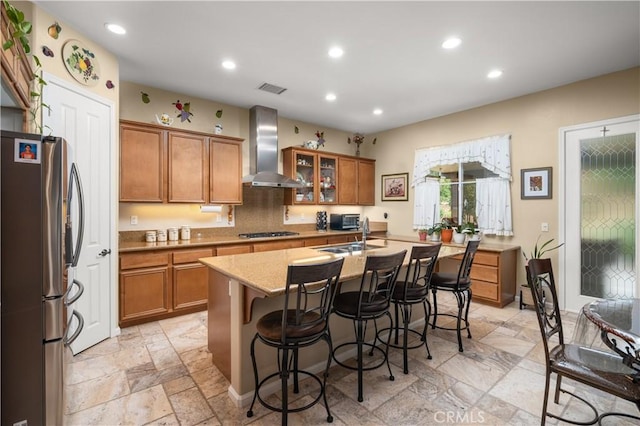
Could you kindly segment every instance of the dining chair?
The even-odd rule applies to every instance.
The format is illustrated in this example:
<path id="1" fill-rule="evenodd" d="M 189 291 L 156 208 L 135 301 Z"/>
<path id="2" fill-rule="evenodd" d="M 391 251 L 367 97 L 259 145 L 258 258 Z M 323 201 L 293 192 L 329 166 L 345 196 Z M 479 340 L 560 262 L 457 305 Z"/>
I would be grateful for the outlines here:
<path id="1" fill-rule="evenodd" d="M 437 328 L 447 330 L 457 330 L 457 335 L 459 352 L 463 352 L 463 348 L 461 335 L 461 331 L 466 329 L 468 338 L 472 338 L 468 320 L 468 316 L 472 295 L 470 274 L 474 258 L 478 248 L 480 241 L 468 241 L 466 248 L 457 273 L 443 272 L 434 272 L 431 281 L 431 287 L 433 298 L 433 320 L 431 324 L 433 329 Z M 458 311 L 456 316 L 448 313 L 438 313 L 437 296 L 437 291 L 445 291 L 452 292 L 456 299 Z M 446 316 L 456 318 L 456 328 L 437 326 L 437 322 L 438 316 Z M 463 318 L 463 309 L 466 309 Z M 464 328 L 461 324 L 464 319 Z"/>
<path id="2" fill-rule="evenodd" d="M 323 397 L 327 415 L 327 422 L 333 422 L 326 396 L 326 379 L 331 362 L 332 344 L 329 333 L 329 316 L 331 312 L 333 298 L 343 265 L 344 257 L 325 263 L 288 266 L 283 309 L 267 313 L 259 319 L 256 326 L 257 332 L 252 340 L 250 350 L 255 382 L 254 396 L 246 417 L 252 417 L 254 404 L 257 400 L 268 409 L 282 413 L 282 426 L 287 424 L 288 413 L 303 411 L 318 403 Z M 322 381 L 317 375 L 299 368 L 299 349 L 313 345 L 322 340 L 326 341 L 329 351 Z M 319 391 L 315 399 L 302 407 L 289 408 L 288 383 L 291 372 L 293 376 L 293 393 L 299 393 L 299 374 L 311 378 L 319 384 Z M 258 341 L 277 349 L 279 370 L 260 380 L 255 355 L 255 345 Z M 260 394 L 261 386 L 279 376 L 282 394 L 280 408 L 267 403 Z"/>
<path id="3" fill-rule="evenodd" d="M 576 381 L 634 403 L 640 411 L 640 385 L 634 382 L 633 376 L 636 371 L 625 365 L 620 355 L 565 342 L 555 280 L 550 259 L 531 259 L 528 263 L 532 296 L 544 347 L 546 372 L 544 396 L 542 410 L 541 425 L 545 424 L 547 416 L 572 424 L 588 425 L 602 422 L 602 418 L 613 415 L 636 419 L 640 418 L 626 413 L 617 413 L 611 412 L 600 414 L 594 405 L 583 398 L 561 387 L 563 377 Z M 560 392 L 573 396 L 588 406 L 593 411 L 593 418 L 586 421 L 579 421 L 563 418 L 547 411 L 551 373 L 556 373 L 556 385 L 554 401 L 558 405 Z M 549 340 L 555 336 L 559 343 L 551 348 Z"/>
<path id="4" fill-rule="evenodd" d="M 339 284 L 333 305 L 333 314 L 353 321 L 356 342 L 348 342 L 338 345 L 333 352 L 333 359 L 341 366 L 358 371 L 358 401 L 363 402 L 363 372 L 375 369 L 386 363 L 391 381 L 395 380 L 388 359 L 388 350 L 391 334 L 390 332 L 384 349 L 376 346 L 377 336 L 377 327 L 375 320 L 387 316 L 392 324 L 392 320 L 389 310 L 391 299 L 399 272 L 407 251 L 386 255 L 370 255 L 366 257 L 365 265 L 358 289 L 354 291 L 342 291 L 343 286 Z M 357 366 L 348 365 L 340 360 L 337 354 L 341 349 L 356 346 L 357 353 L 356 358 Z M 364 346 L 370 348 L 371 355 L 377 349 L 383 356 L 381 360 L 373 365 L 364 366 L 363 351 Z M 372 343 L 365 342 L 367 323 L 374 319 L 375 334 Z"/>
<path id="5" fill-rule="evenodd" d="M 410 255 L 410 262 L 407 268 L 404 280 L 398 279 L 390 301 L 394 306 L 394 321 L 392 327 L 379 330 L 377 335 L 380 342 L 385 332 L 394 333 L 393 342 L 389 346 L 403 350 L 403 373 L 408 375 L 408 350 L 425 346 L 427 354 L 427 359 L 432 359 L 427 342 L 427 330 L 430 313 L 429 290 L 432 275 L 442 244 L 413 246 Z M 424 312 L 424 326 L 421 333 L 409 328 L 412 316 L 413 305 L 422 304 Z M 409 347 L 408 339 L 410 333 L 420 336 L 420 342 Z M 402 344 L 399 344 L 399 332 L 403 329 Z M 400 313 L 402 317 L 402 327 L 399 319 Z"/>

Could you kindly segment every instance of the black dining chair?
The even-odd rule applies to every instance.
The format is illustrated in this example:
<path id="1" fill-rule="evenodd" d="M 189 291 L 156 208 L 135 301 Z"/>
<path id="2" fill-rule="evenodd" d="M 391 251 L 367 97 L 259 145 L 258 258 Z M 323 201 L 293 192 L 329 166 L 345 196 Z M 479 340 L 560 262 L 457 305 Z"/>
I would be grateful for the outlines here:
<path id="1" fill-rule="evenodd" d="M 363 371 L 373 370 L 386 363 L 391 381 L 395 380 L 388 359 L 388 346 L 391 335 L 390 332 L 384 350 L 376 345 L 377 327 L 375 320 L 387 315 L 391 324 L 392 318 L 389 312 L 391 300 L 398 274 L 406 254 L 406 249 L 400 252 L 388 255 L 373 255 L 367 256 L 361 280 L 358 289 L 353 291 L 342 291 L 343 285 L 339 286 L 333 305 L 333 314 L 353 321 L 356 342 L 348 342 L 338 345 L 333 352 L 333 359 L 340 365 L 346 368 L 358 371 L 358 401 L 363 402 Z M 348 365 L 340 360 L 337 354 L 341 349 L 351 346 L 356 346 L 357 352 L 356 358 L 357 366 Z M 383 356 L 381 361 L 365 367 L 363 360 L 363 349 L 366 345 L 371 351 L 378 350 Z M 365 342 L 368 321 L 374 320 L 375 333 L 372 343 Z"/>
<path id="2" fill-rule="evenodd" d="M 611 412 L 599 414 L 595 406 L 583 398 L 562 388 L 562 378 L 568 378 L 634 403 L 640 411 L 640 384 L 634 382 L 634 376 L 637 372 L 624 364 L 622 358 L 616 354 L 574 344 L 565 343 L 556 286 L 550 259 L 530 259 L 528 264 L 531 292 L 544 347 L 545 355 L 546 378 L 541 420 L 541 425 L 545 424 L 547 416 L 567 423 L 585 425 L 600 423 L 603 417 L 615 415 L 640 420 L 640 418 L 626 413 L 615 413 Z M 593 418 L 586 421 L 570 420 L 551 413 L 547 410 L 551 373 L 556 373 L 556 385 L 554 401 L 558 405 L 560 392 L 571 395 L 586 404 L 593 411 Z M 551 348 L 550 339 L 556 335 L 559 343 Z"/>
<path id="3" fill-rule="evenodd" d="M 382 336 L 386 332 L 394 333 L 393 342 L 388 345 L 394 348 L 403 349 L 403 373 L 408 375 L 408 350 L 425 346 L 427 354 L 427 359 L 432 359 L 427 342 L 427 330 L 430 313 L 429 291 L 432 275 L 442 243 L 430 245 L 413 246 L 410 255 L 410 262 L 407 268 L 404 280 L 398 279 L 391 300 L 394 307 L 394 321 L 392 327 L 379 330 L 378 339 L 382 342 Z M 422 332 L 418 332 L 409 328 L 412 316 L 413 305 L 422 304 L 424 312 L 424 326 Z M 419 343 L 409 346 L 408 340 L 410 333 L 418 335 L 420 339 Z M 402 344 L 399 344 L 399 331 L 403 329 Z M 402 327 L 399 319 L 400 313 L 402 317 Z"/>
<path id="4" fill-rule="evenodd" d="M 323 398 L 327 414 L 327 422 L 333 422 L 326 396 L 326 379 L 330 365 L 333 350 L 329 332 L 329 316 L 331 312 L 333 298 L 345 258 L 340 258 L 326 263 L 288 266 L 286 287 L 283 310 L 273 311 L 261 317 L 256 324 L 257 331 L 251 343 L 251 354 L 255 383 L 255 393 L 246 417 L 253 417 L 253 406 L 257 400 L 268 409 L 282 413 L 282 424 L 286 426 L 288 413 L 306 410 Z M 299 368 L 299 349 L 313 345 L 322 340 L 326 342 L 329 350 L 325 369 L 322 380 L 317 375 Z M 293 393 L 299 393 L 299 374 L 311 378 L 318 383 L 320 390 L 312 402 L 300 407 L 289 408 L 288 383 L 291 372 L 293 376 Z M 260 380 L 255 355 L 255 345 L 257 341 L 277 349 L 279 370 Z M 275 377 L 279 377 L 281 382 L 281 406 L 277 407 L 266 402 L 260 394 L 260 387 Z"/>
<path id="5" fill-rule="evenodd" d="M 461 335 L 461 331 L 466 329 L 468 338 L 472 338 L 468 320 L 468 316 L 472 295 L 470 274 L 474 258 L 478 248 L 480 241 L 468 241 L 466 249 L 462 259 L 457 273 L 441 272 L 434 272 L 431 281 L 431 287 L 433 298 L 433 320 L 431 324 L 433 329 L 437 328 L 447 330 L 457 330 L 457 335 L 459 352 L 463 352 L 463 348 Z M 445 291 L 452 292 L 456 299 L 458 311 L 456 316 L 448 313 L 438 313 L 437 296 L 437 291 Z M 446 316 L 456 318 L 456 328 L 437 326 L 437 320 L 438 316 Z M 464 319 L 464 326 L 461 325 Z"/>

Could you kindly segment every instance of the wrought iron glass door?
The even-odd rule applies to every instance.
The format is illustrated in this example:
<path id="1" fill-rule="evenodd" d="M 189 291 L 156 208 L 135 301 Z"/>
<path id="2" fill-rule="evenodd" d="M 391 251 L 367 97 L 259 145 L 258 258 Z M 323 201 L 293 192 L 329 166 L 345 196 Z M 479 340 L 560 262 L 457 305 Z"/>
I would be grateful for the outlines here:
<path id="1" fill-rule="evenodd" d="M 566 244 L 562 263 L 565 289 L 565 308 L 577 312 L 584 304 L 596 299 L 627 299 L 640 296 L 638 280 L 638 230 L 636 224 L 638 219 L 639 193 L 639 122 L 637 117 L 589 124 L 564 132 L 564 199 L 560 201 L 564 235 L 559 236 Z"/>

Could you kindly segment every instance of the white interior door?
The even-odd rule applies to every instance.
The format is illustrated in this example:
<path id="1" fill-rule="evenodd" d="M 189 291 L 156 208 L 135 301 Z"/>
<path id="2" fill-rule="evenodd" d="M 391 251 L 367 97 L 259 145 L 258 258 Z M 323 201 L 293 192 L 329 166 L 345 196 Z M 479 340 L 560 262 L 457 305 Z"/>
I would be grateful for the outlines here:
<path id="1" fill-rule="evenodd" d="M 587 303 L 597 299 L 626 299 L 640 296 L 640 278 L 637 265 L 640 259 L 638 244 L 640 233 L 636 225 L 639 218 L 640 171 L 638 154 L 640 150 L 640 122 L 637 115 L 578 126 L 561 130 L 561 154 L 564 158 L 564 196 L 561 200 L 560 221 L 563 225 L 561 232 L 565 246 L 561 263 L 565 287 L 565 309 L 577 312 Z"/>
<path id="2" fill-rule="evenodd" d="M 113 144 L 114 108 L 112 102 L 102 99 L 94 94 L 49 75 L 44 77 L 48 84 L 44 86 L 43 99 L 50 107 L 50 111 L 45 110 L 43 114 L 43 125 L 47 126 L 45 133 L 65 138 L 69 144 L 82 181 L 85 201 L 85 223 L 84 236 L 78 265 L 73 274 L 85 287 L 84 293 L 73 306 L 84 318 L 85 322 L 83 330 L 71 347 L 74 354 L 79 352 L 109 337 L 111 332 L 113 306 L 111 276 L 113 268 L 112 263 L 116 256 L 102 252 L 111 250 L 111 235 L 114 231 L 111 194 L 112 194 L 112 161 L 111 148 Z"/>

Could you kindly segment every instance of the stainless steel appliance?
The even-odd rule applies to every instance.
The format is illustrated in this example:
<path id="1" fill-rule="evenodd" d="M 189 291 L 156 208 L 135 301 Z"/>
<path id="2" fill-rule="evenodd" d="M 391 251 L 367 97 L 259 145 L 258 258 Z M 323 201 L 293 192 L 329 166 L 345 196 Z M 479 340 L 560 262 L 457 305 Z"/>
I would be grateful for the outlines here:
<path id="1" fill-rule="evenodd" d="M 360 214 L 335 214 L 331 213 L 330 216 L 330 229 L 335 230 L 355 230 L 359 229 L 360 224 L 359 222 L 360 218 Z"/>
<path id="2" fill-rule="evenodd" d="M 82 189 L 76 166 L 68 160 L 69 153 L 65 139 L 2 131 L 0 148 L 1 226 L 0 230 L 1 250 L 1 293 L 0 297 L 1 323 L 1 425 L 37 425 L 62 424 L 64 403 L 64 346 L 72 342 L 80 333 L 84 323 L 81 315 L 70 307 L 81 295 L 83 287 L 73 276 L 79 258 L 83 229 Z M 65 331 L 65 305 L 72 313 Z"/>

